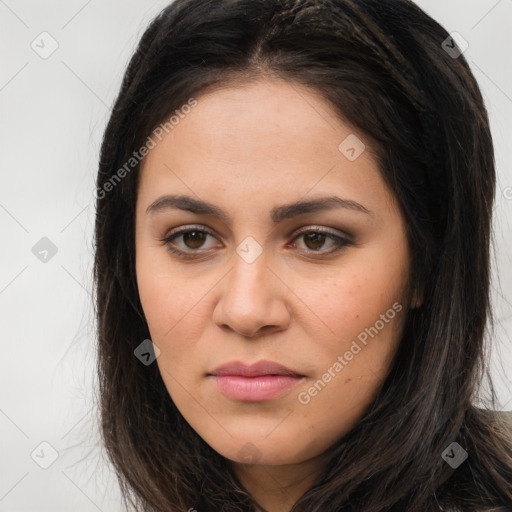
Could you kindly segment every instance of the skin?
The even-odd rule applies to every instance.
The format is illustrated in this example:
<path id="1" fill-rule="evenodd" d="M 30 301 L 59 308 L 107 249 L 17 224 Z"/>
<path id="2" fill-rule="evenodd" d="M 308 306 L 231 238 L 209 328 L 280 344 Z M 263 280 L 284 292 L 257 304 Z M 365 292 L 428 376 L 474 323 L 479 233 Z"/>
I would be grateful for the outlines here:
<path id="1" fill-rule="evenodd" d="M 379 390 L 398 345 L 407 308 L 418 304 L 407 304 L 406 286 L 410 265 L 406 226 L 392 192 L 385 185 L 365 137 L 336 116 L 331 106 L 314 91 L 271 78 L 260 82 L 207 92 L 196 97 L 198 103 L 149 153 L 143 162 L 136 209 L 136 271 L 140 297 L 153 342 L 161 350 L 156 362 L 171 397 L 188 423 L 212 448 L 232 461 L 236 475 L 257 501 L 270 512 L 287 510 L 310 486 L 326 459 L 329 448 L 356 425 Z M 208 373 L 221 364 L 238 359 L 249 364 L 264 359 L 276 361 L 306 376 L 293 387 L 274 399 L 261 402 L 242 402 L 224 396 Z M 304 394 L 344 355 L 358 335 L 370 327 L 397 302 L 403 309 L 387 322 L 347 364 L 307 403 L 301 403 L 297 395 Z M 361 203 L 371 214 L 341 207 L 298 215 L 274 225 L 270 218 L 271 208 L 296 201 L 334 195 Z M 171 208 L 147 214 L 148 205 L 164 194 L 183 194 L 215 204 L 229 215 L 231 224 L 212 216 Z M 181 235 L 173 240 L 174 246 L 197 256 L 187 260 L 169 252 L 162 239 L 179 226 L 211 230 L 215 235 L 201 235 L 198 241 Z M 318 226 L 342 237 L 350 235 L 351 243 L 328 255 L 338 244 L 328 237 L 316 244 L 309 235 L 295 236 L 299 229 Z M 351 133 L 366 144 L 366 149 L 352 162 L 337 147 Z M 250 264 L 235 251 L 249 235 L 257 241 L 263 253 Z"/>

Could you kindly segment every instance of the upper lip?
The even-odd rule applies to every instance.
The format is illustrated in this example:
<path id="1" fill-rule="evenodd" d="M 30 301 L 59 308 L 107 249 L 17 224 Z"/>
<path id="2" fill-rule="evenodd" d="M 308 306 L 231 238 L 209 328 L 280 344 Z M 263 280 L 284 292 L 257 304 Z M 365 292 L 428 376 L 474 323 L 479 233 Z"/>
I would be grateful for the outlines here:
<path id="1" fill-rule="evenodd" d="M 211 372 L 210 375 L 231 375 L 249 377 L 272 375 L 283 375 L 300 377 L 304 376 L 276 362 L 263 360 L 250 365 L 244 363 L 240 361 L 234 361 L 221 365 Z"/>

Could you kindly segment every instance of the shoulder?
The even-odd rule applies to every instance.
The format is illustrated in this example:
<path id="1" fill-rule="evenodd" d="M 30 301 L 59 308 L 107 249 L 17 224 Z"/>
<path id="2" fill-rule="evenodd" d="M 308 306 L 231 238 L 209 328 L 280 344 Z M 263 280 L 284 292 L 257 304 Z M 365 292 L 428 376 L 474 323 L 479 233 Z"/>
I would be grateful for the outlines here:
<path id="1" fill-rule="evenodd" d="M 505 506 L 499 506 L 495 507 L 485 508 L 481 508 L 479 512 L 512 512 L 512 508 Z M 439 510 L 445 512 L 455 512 L 455 510 L 451 508 L 444 508 L 443 509 L 441 505 L 439 505 Z M 457 509 L 457 512 L 460 510 L 462 509 Z"/>
<path id="2" fill-rule="evenodd" d="M 508 432 L 512 434 L 512 411 L 493 411 L 492 417 L 496 426 L 503 429 Z"/>
<path id="3" fill-rule="evenodd" d="M 512 411 L 502 411 L 485 409 L 475 408 L 474 411 L 487 423 L 493 424 L 498 427 L 502 427 L 506 430 L 510 432 L 512 431 Z"/>
<path id="4" fill-rule="evenodd" d="M 487 508 L 489 509 L 482 510 L 482 512 L 512 512 L 512 510 L 510 507 L 504 506 L 498 506 L 500 507 Z"/>
<path id="5" fill-rule="evenodd" d="M 460 512 L 468 509 L 467 504 L 471 504 L 471 510 L 482 512 L 512 512 L 512 508 L 506 496 L 510 496 L 512 489 L 512 483 L 509 478 L 512 473 L 512 411 L 503 411 L 475 408 L 471 410 L 463 430 L 463 439 L 468 445 L 471 453 L 466 465 L 459 468 L 448 477 L 447 487 L 456 487 L 461 491 L 456 493 L 448 492 L 451 496 L 452 506 L 440 502 L 440 511 L 449 512 Z M 483 500 L 479 508 L 475 508 L 481 489 L 489 489 L 489 495 L 497 496 L 493 505 L 484 505 Z"/>
<path id="6" fill-rule="evenodd" d="M 511 429 L 512 427 L 512 411 L 501 411 L 499 414 L 502 418 L 507 424 Z"/>

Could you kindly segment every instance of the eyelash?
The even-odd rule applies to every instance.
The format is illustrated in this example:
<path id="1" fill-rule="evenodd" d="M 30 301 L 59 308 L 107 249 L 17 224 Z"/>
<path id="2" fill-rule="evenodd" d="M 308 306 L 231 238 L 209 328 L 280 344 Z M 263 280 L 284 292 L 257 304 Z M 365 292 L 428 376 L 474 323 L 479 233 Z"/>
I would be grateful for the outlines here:
<path id="1" fill-rule="evenodd" d="M 197 258 L 201 251 L 200 249 L 196 250 L 191 249 L 188 251 L 184 251 L 175 247 L 171 242 L 180 236 L 192 232 L 205 233 L 215 238 L 215 235 L 209 230 L 202 227 L 190 226 L 185 229 L 181 229 L 173 232 L 168 236 L 158 241 L 165 243 L 164 244 L 168 251 L 183 258 Z M 302 250 L 298 251 L 314 257 L 315 255 L 328 256 L 337 252 L 349 245 L 353 245 L 353 243 L 347 239 L 334 234 L 331 232 L 321 228 L 313 227 L 313 229 L 305 229 L 300 231 L 294 236 L 293 241 L 304 235 L 312 233 L 321 234 L 325 235 L 329 238 L 337 243 L 338 247 L 333 250 L 328 251 Z M 209 250 L 202 250 L 202 252 L 206 252 Z"/>

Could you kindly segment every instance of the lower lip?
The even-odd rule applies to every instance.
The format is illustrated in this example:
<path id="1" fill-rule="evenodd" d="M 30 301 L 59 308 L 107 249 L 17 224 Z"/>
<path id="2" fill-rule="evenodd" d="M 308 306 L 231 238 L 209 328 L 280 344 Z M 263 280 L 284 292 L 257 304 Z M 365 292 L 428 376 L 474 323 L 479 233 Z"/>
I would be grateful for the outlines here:
<path id="1" fill-rule="evenodd" d="M 238 400 L 252 402 L 269 400 L 276 397 L 302 380 L 303 377 L 296 376 L 273 375 L 269 375 L 253 377 L 247 377 L 232 375 L 225 375 L 223 376 L 213 376 L 220 391 L 225 395 L 233 399 Z"/>

